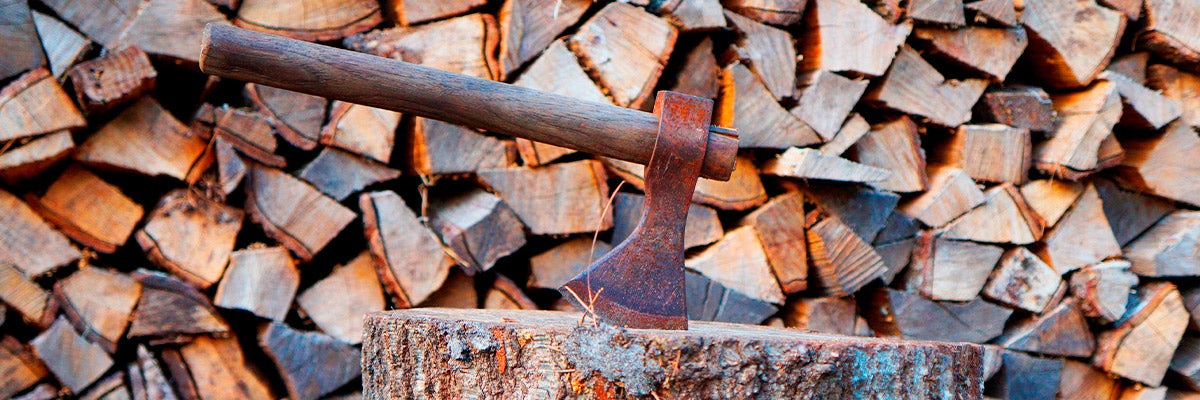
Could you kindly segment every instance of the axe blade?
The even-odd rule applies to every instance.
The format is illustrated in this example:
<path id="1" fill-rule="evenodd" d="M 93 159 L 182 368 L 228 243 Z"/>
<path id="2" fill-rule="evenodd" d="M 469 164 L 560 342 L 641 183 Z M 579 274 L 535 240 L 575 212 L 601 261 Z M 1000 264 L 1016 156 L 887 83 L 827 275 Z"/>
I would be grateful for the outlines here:
<path id="1" fill-rule="evenodd" d="M 667 329 L 687 329 L 687 317 L 683 255 L 683 238 L 687 212 L 698 179 L 705 154 L 713 104 L 711 100 L 664 91 L 656 97 L 655 112 L 659 117 L 659 130 L 653 153 L 645 173 L 645 199 L 641 219 L 627 239 L 578 276 L 559 289 L 567 299 L 577 306 L 592 313 L 601 321 L 615 325 L 636 328 Z"/>

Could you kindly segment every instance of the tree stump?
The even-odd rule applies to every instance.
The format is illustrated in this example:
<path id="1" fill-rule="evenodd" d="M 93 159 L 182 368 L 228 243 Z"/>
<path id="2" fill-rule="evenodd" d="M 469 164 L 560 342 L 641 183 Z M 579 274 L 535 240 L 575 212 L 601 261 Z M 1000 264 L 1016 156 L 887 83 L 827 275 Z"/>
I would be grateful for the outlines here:
<path id="1" fill-rule="evenodd" d="M 624 398 L 655 395 L 660 398 L 895 398 L 980 398 L 983 379 L 983 347 L 968 344 L 916 342 L 836 336 L 773 328 L 693 321 L 687 331 L 623 329 L 581 321 L 580 314 L 548 311 L 425 309 L 370 313 L 365 320 L 363 356 L 363 396 L 368 399 L 433 398 Z"/>

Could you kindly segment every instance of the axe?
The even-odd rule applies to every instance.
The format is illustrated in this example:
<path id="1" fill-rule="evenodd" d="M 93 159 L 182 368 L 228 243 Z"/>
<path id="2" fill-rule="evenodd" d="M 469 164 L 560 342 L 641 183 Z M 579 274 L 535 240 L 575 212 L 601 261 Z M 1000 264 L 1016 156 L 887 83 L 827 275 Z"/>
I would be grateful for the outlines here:
<path id="1" fill-rule="evenodd" d="M 645 175 L 646 199 L 641 219 L 627 239 L 560 289 L 566 298 L 606 323 L 634 328 L 687 329 L 687 317 L 683 263 L 683 238 L 687 209 L 699 177 L 728 181 L 735 164 L 738 145 L 736 131 L 711 125 L 713 101 L 668 91 L 658 92 L 653 114 L 606 104 L 596 103 L 365 54 L 212 23 L 205 28 L 200 59 L 200 70 L 209 74 L 405 113 L 647 165 Z"/>

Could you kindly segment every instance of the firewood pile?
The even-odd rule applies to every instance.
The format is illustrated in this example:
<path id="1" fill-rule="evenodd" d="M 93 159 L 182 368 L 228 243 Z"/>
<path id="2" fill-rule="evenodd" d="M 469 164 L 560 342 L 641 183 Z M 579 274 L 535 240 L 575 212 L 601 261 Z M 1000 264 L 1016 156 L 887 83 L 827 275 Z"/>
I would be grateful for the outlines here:
<path id="1" fill-rule="evenodd" d="M 685 0 L 612 2 L 580 0 L 15 0 L 0 5 L 0 398 L 193 399 L 356 397 L 359 392 L 362 314 L 396 308 L 572 309 L 554 290 L 629 234 L 642 213 L 643 166 L 398 113 L 204 75 L 197 68 L 204 24 L 225 23 L 598 102 L 649 110 L 656 90 L 673 90 L 716 100 L 716 124 L 738 129 L 742 151 L 731 181 L 700 181 L 687 221 L 688 304 L 691 319 L 781 326 L 826 333 L 987 344 L 986 395 L 998 398 L 1145 399 L 1200 398 L 1200 251 L 1200 0 Z"/>

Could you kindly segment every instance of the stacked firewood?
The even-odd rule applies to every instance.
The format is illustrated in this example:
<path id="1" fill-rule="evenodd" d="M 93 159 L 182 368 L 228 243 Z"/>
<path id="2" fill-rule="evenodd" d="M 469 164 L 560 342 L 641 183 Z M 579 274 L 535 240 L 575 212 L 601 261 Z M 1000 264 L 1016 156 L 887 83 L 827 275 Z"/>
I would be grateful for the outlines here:
<path id="1" fill-rule="evenodd" d="M 716 100 L 716 124 L 737 128 L 742 149 L 731 181 L 700 181 L 687 219 L 687 294 L 691 319 L 774 325 L 826 333 L 988 344 L 986 394 L 1000 398 L 1151 398 L 1200 396 L 1200 266 L 1200 2 L 1190 0 L 747 0 L 590 1 L 586 0 L 19 0 L 0 3 L 0 377 L 0 396 L 161 399 L 314 398 L 357 395 L 363 313 L 405 307 L 572 309 L 554 290 L 632 232 L 642 212 L 643 166 L 397 113 L 198 73 L 203 25 L 225 23 L 598 102 L 649 110 L 656 90 L 673 90 Z"/>

